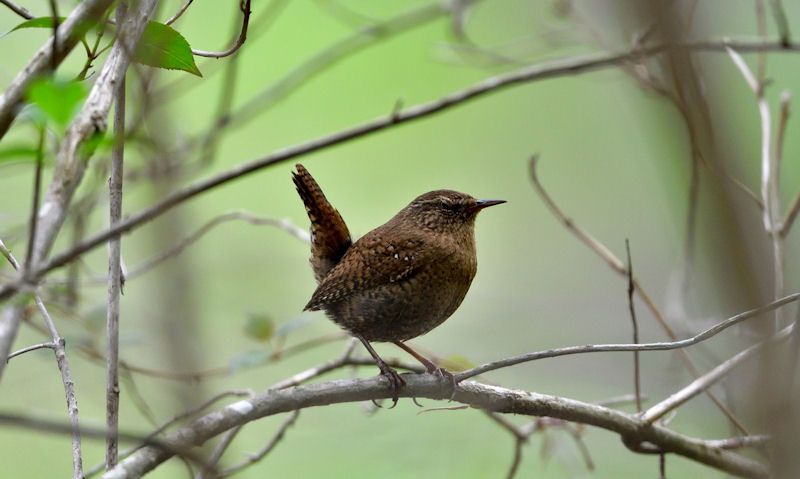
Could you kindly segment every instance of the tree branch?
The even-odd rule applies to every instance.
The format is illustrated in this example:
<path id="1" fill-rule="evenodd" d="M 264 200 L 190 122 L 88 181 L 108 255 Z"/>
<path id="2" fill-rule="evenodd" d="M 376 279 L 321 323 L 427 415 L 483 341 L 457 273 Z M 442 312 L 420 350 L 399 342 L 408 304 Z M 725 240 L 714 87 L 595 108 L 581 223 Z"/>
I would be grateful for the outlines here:
<path id="1" fill-rule="evenodd" d="M 488 94 L 495 93 L 512 86 L 562 76 L 588 72 L 620 65 L 645 56 L 658 54 L 670 48 L 678 48 L 699 51 L 722 51 L 730 45 L 743 52 L 756 52 L 764 50 L 800 51 L 800 44 L 790 44 L 787 48 L 776 42 L 734 40 L 728 41 L 709 41 L 680 45 L 660 45 L 613 54 L 605 53 L 575 57 L 529 66 L 519 70 L 489 78 L 472 86 L 434 101 L 416 106 L 315 140 L 282 150 L 196 182 L 172 194 L 153 206 L 132 215 L 118 224 L 89 238 L 52 258 L 35 270 L 34 279 L 73 260 L 82 254 L 106 242 L 109 238 L 131 230 L 151 220 L 178 205 L 200 194 L 261 169 L 360 138 L 405 123 L 421 119 L 450 109 Z M 0 300 L 7 298 L 20 287 L 21 281 L 0 287 Z"/>
<path id="2" fill-rule="evenodd" d="M 27 9 L 16 4 L 9 0 L 0 0 L 0 4 L 1 3 L 6 6 L 15 13 L 23 18 L 27 20 L 33 19 L 34 15 L 30 13 Z"/>
<path id="3" fill-rule="evenodd" d="M 758 308 L 743 312 L 729 318 L 696 335 L 686 339 L 668 342 L 661 342 L 630 344 L 602 344 L 566 347 L 528 353 L 492 362 L 455 374 L 455 379 L 459 382 L 487 372 L 531 361 L 568 355 L 603 352 L 659 351 L 680 349 L 697 344 L 713 337 L 726 329 L 752 317 L 771 311 L 790 303 L 800 300 L 800 293 L 795 293 Z"/>
<path id="4" fill-rule="evenodd" d="M 657 425 L 647 425 L 637 417 L 608 408 L 575 400 L 470 382 L 461 383 L 456 390 L 452 400 L 474 407 L 496 412 L 549 417 L 596 426 L 618 433 L 627 444 L 651 443 L 666 452 L 677 454 L 732 474 L 744 477 L 766 478 L 769 472 L 762 464 L 726 450 L 708 447 L 702 440 L 687 437 Z M 269 390 L 251 399 L 238 402 L 208 414 L 165 436 L 163 442 L 175 448 L 187 448 L 201 444 L 210 438 L 230 429 L 263 417 L 309 407 L 389 398 L 392 393 L 381 378 L 338 380 L 280 390 Z M 116 466 L 103 477 L 117 479 L 138 477 L 150 471 L 173 455 L 163 448 L 145 447 Z M 453 386 L 448 382 L 427 374 L 405 374 L 407 384 L 400 392 L 401 397 L 422 397 L 440 400 L 449 399 Z"/>
<path id="5" fill-rule="evenodd" d="M 229 56 L 235 53 L 243 45 L 246 40 L 251 13 L 250 5 L 252 0 L 240 0 L 240 8 L 243 18 L 240 33 L 233 45 L 229 49 L 219 52 L 192 49 L 192 55 L 214 58 L 221 58 Z M 179 13 L 181 13 L 188 5 L 189 1 Z"/>

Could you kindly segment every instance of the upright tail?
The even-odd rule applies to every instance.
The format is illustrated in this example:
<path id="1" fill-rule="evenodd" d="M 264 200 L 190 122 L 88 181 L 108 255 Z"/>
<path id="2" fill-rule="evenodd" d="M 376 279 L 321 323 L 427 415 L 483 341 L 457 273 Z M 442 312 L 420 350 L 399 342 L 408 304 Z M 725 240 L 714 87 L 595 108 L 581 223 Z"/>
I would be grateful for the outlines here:
<path id="1" fill-rule="evenodd" d="M 349 231 L 339 212 L 330 204 L 319 186 L 312 176 L 300 163 L 296 165 L 297 172 L 292 173 L 293 181 L 306 209 L 310 222 L 311 250 L 310 262 L 316 279 L 319 283 L 327 274 L 341 259 L 352 244 Z"/>

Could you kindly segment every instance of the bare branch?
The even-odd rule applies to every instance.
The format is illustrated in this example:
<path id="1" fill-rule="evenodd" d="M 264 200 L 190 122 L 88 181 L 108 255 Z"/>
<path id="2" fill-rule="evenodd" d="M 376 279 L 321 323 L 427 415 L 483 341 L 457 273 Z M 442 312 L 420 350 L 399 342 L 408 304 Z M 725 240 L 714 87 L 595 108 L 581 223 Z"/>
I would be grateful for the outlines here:
<path id="1" fill-rule="evenodd" d="M 536 416 L 544 416 L 596 426 L 620 434 L 627 444 L 651 443 L 664 451 L 677 454 L 737 476 L 759 478 L 767 478 L 768 470 L 757 462 L 722 449 L 710 448 L 701 440 L 689 438 L 658 425 L 645 426 L 637 417 L 614 410 L 575 400 L 470 382 L 460 383 L 452 400 L 490 411 Z M 230 429 L 263 417 L 308 407 L 389 398 L 392 393 L 381 378 L 328 381 L 323 383 L 280 390 L 271 389 L 251 399 L 238 402 L 202 417 L 164 437 L 163 441 L 175 448 L 201 444 L 210 438 Z M 121 462 L 103 477 L 119 479 L 142 476 L 172 456 L 163 449 L 147 447 Z M 442 400 L 450 397 L 452 390 L 450 383 L 427 374 L 405 374 L 407 385 L 400 392 L 401 397 L 423 397 Z"/>
<path id="2" fill-rule="evenodd" d="M 13 358 L 32 351 L 42 349 L 51 349 L 51 350 L 55 348 L 55 344 L 52 342 L 45 342 L 26 347 L 16 351 L 8 355 L 6 362 L 10 361 Z"/>
<path id="3" fill-rule="evenodd" d="M 174 193 L 151 207 L 132 215 L 118 224 L 53 257 L 38 268 L 32 277 L 39 278 L 44 274 L 73 260 L 80 255 L 106 242 L 109 238 L 132 229 L 147 222 L 191 198 L 246 175 L 267 167 L 391 128 L 445 111 L 491 93 L 495 93 L 512 86 L 555 77 L 583 73 L 620 65 L 641 57 L 660 53 L 670 48 L 689 49 L 699 51 L 719 51 L 730 45 L 741 51 L 783 50 L 788 51 L 800 51 L 800 44 L 791 44 L 788 48 L 773 42 L 731 41 L 725 42 L 711 41 L 669 46 L 662 45 L 613 54 L 604 53 L 570 58 L 526 67 L 522 69 L 490 78 L 435 101 L 408 108 L 395 115 L 384 117 L 302 144 L 288 148 L 233 168 L 206 179 L 194 183 Z M 18 281 L 0 288 L 0 299 L 5 299 L 20 287 L 21 283 Z"/>
<path id="4" fill-rule="evenodd" d="M 790 336 L 793 326 L 789 326 L 770 339 L 756 344 L 738 353 L 671 396 L 650 408 L 642 414 L 642 419 L 648 423 L 653 423 L 671 411 L 676 409 L 689 400 L 705 391 L 729 373 L 736 367 L 760 351 L 766 344 L 786 339 Z"/>
<path id="5" fill-rule="evenodd" d="M 726 329 L 743 321 L 791 303 L 800 300 L 800 293 L 795 293 L 758 308 L 743 312 L 729 318 L 696 335 L 686 339 L 676 341 L 633 344 L 602 344 L 565 347 L 529 353 L 492 362 L 455 374 L 456 381 L 461 381 L 491 371 L 531 361 L 568 355 L 602 352 L 658 351 L 680 349 L 697 344 L 713 337 Z"/>
<path id="6" fill-rule="evenodd" d="M 626 239 L 627 266 L 628 284 L 628 292 L 627 290 L 628 305 L 632 324 L 633 338 L 633 344 L 639 344 L 639 332 L 633 296 L 635 289 L 635 285 L 633 277 L 632 263 L 630 249 L 629 240 Z M 637 413 L 642 411 L 641 392 L 640 364 L 638 351 L 634 351 L 634 382 L 635 402 Z"/>
<path id="7" fill-rule="evenodd" d="M 54 40 L 52 36 L 34 55 L 30 61 L 18 74 L 0 97 L 0 139 L 4 136 L 17 114 L 25 93 L 32 81 L 51 69 L 54 62 L 52 58 Z M 75 8 L 59 27 L 55 63 L 59 65 L 79 41 L 85 25 L 98 20 L 114 0 L 87 0 L 78 4 Z"/>
<path id="8" fill-rule="evenodd" d="M 188 8 L 193 2 L 193 0 L 186 0 L 175 14 L 171 17 L 164 23 L 167 25 L 171 25 L 183 15 Z"/>
<path id="9" fill-rule="evenodd" d="M 78 406 L 74 383 L 72 378 L 70 365 L 66 354 L 65 341 L 58 331 L 53 320 L 45 306 L 39 294 L 35 292 L 34 297 L 35 303 L 44 320 L 52 340 L 44 346 L 52 349 L 56 358 L 56 362 L 62 377 L 71 429 L 73 472 L 73 479 L 83 479 L 82 449 L 81 442 Z M 21 270 L 21 265 L 0 239 L 0 251 L 16 270 Z M 33 349 L 27 348 L 8 356 L 4 364 L 12 357 Z M 40 345 L 33 347 L 37 350 Z M 13 312 L 14 308 L 10 308 Z"/>
<path id="10" fill-rule="evenodd" d="M 537 169 L 538 159 L 535 155 L 530 161 L 530 175 L 535 189 L 554 215 L 565 227 L 605 261 L 618 274 L 627 276 L 626 266 L 604 245 L 582 229 L 563 213 L 546 191 L 539 180 Z M 628 280 L 633 282 L 635 291 L 648 308 L 653 316 L 671 341 L 677 341 L 677 336 L 653 301 L 635 277 L 632 277 Z M 723 414 L 744 434 L 750 434 L 742 423 L 731 410 L 710 391 L 706 391 L 707 395 Z M 679 353 L 689 373 L 696 378 L 700 376 L 700 372 L 686 352 L 679 349 Z"/>
<path id="11" fill-rule="evenodd" d="M 240 9 L 243 15 L 240 33 L 233 45 L 228 50 L 217 52 L 192 49 L 192 54 L 198 56 L 217 58 L 221 58 L 229 56 L 235 53 L 243 45 L 246 40 L 251 12 L 250 5 L 252 0 L 240 0 Z M 188 7 L 189 1 L 185 7 Z"/>
<path id="12" fill-rule="evenodd" d="M 781 0 L 771 0 L 772 10 L 778 30 L 781 44 L 785 46 L 791 44 L 789 25 Z"/>
<path id="13" fill-rule="evenodd" d="M 252 390 L 236 389 L 219 393 L 202 403 L 183 412 L 167 421 L 153 431 L 144 438 L 144 443 L 124 451 L 119 454 L 121 459 L 126 458 L 146 445 L 147 441 L 156 438 L 157 436 L 176 423 L 196 415 L 208 408 L 215 403 L 227 397 L 252 397 L 255 395 Z M 86 472 L 86 477 L 89 478 L 103 471 L 105 464 L 101 463 Z"/>
<path id="14" fill-rule="evenodd" d="M 255 463 L 260 461 L 270 453 L 284 437 L 286 432 L 296 421 L 301 410 L 294 410 L 286 420 L 281 425 L 265 447 L 256 453 L 251 455 L 244 461 L 221 471 L 220 477 L 226 477 L 237 473 Z"/>
<path id="15" fill-rule="evenodd" d="M 757 435 L 753 436 L 745 436 L 714 440 L 706 440 L 705 442 L 708 446 L 723 449 L 737 449 L 749 447 L 762 447 L 768 444 L 771 440 L 770 436 L 762 435 Z"/>
<path id="16" fill-rule="evenodd" d="M 124 280 L 121 269 L 121 241 L 120 236 L 109 238 L 108 253 L 108 279 L 106 325 L 107 347 L 106 380 L 106 423 L 109 433 L 106 439 L 106 469 L 110 469 L 116 464 L 118 455 L 119 399 L 119 341 L 120 295 L 122 291 Z M 111 227 L 121 221 L 124 169 L 126 80 L 124 70 L 117 88 L 114 92 L 114 141 L 111 158 L 111 172 L 109 180 L 109 223 Z M 127 14 L 127 2 L 123 0 L 118 5 L 116 12 L 116 22 L 125 23 Z M 125 37 L 118 37 L 117 42 L 125 42 Z"/>
<path id="17" fill-rule="evenodd" d="M 0 0 L 0 4 L 1 3 L 6 6 L 15 13 L 25 19 L 29 20 L 34 18 L 34 15 L 30 13 L 27 9 L 16 4 L 9 0 Z"/>

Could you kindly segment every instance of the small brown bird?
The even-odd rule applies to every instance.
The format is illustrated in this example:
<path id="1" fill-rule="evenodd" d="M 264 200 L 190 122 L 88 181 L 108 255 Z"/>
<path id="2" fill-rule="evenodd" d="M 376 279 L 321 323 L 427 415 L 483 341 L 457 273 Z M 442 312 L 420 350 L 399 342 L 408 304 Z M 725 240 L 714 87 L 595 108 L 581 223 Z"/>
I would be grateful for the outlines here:
<path id="1" fill-rule="evenodd" d="M 319 285 L 304 310 L 324 310 L 328 317 L 360 340 L 374 359 L 383 375 L 389 380 L 395 404 L 399 390 L 406 383 L 397 372 L 386 364 L 371 346 L 369 341 L 392 342 L 420 361 L 429 372 L 453 378 L 451 374 L 417 353 L 403 342 L 428 332 L 446 320 L 460 305 L 468 290 L 477 270 L 474 224 L 477 213 L 484 208 L 506 202 L 502 200 L 477 200 L 469 195 L 449 190 L 431 191 L 416 198 L 385 224 L 373 230 L 354 243 L 342 217 L 330 204 L 316 181 L 302 165 L 297 164 L 293 179 L 310 219 L 311 247 L 310 263 Z"/>

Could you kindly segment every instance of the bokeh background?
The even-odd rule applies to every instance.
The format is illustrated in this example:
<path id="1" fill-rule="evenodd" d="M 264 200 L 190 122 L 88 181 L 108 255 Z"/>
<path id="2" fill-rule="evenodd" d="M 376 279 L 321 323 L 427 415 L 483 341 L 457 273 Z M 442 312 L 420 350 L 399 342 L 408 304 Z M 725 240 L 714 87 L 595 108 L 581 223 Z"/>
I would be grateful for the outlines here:
<path id="1" fill-rule="evenodd" d="M 528 158 L 540 154 L 539 174 L 545 187 L 569 216 L 623 259 L 625 238 L 630 240 L 635 272 L 680 335 L 690 335 L 765 298 L 736 294 L 740 258 L 724 253 L 737 234 L 763 231 L 757 211 L 746 208 L 733 232 L 720 227 L 718 203 L 701 187 L 697 249 L 688 294 L 677 285 L 685 275 L 684 251 L 691 159 L 686 128 L 673 104 L 642 88 L 627 74 L 615 68 L 516 86 L 437 115 L 301 158 L 357 237 L 384 222 L 418 194 L 442 187 L 509 202 L 482 214 L 477 225 L 479 272 L 462 307 L 440 328 L 410 343 L 437 356 L 476 364 L 529 351 L 576 344 L 631 341 L 625 281 L 553 219 L 530 185 Z M 426 1 L 292 0 L 284 4 L 270 24 L 257 24 L 240 54 L 232 111 L 253 104 L 254 116 L 225 130 L 212 161 L 154 183 L 130 181 L 125 187 L 124 212 L 137 212 L 188 181 L 392 112 L 398 102 L 406 107 L 435 99 L 487 77 L 531 63 L 629 45 L 643 21 L 629 1 L 491 1 L 471 7 L 465 26 L 472 41 L 503 53 L 500 59 L 472 51 L 454 36 L 452 20 L 444 16 L 375 42 L 335 63 L 270 105 L 256 105 L 252 98 L 325 49 L 369 25 L 427 5 Z M 121 429 L 143 433 L 152 429 L 141 403 L 160 422 L 220 391 L 233 388 L 261 390 L 283 378 L 341 353 L 345 339 L 275 362 L 264 361 L 280 341 L 258 342 L 245 332 L 249 316 L 269 317 L 291 345 L 338 330 L 320 313 L 300 313 L 315 286 L 307 260 L 308 246 L 276 228 L 231 222 L 214 229 L 180 255 L 126 284 L 122 300 L 121 355 L 130 365 L 162 371 L 190 371 L 227 367 L 231 372 L 195 381 L 176 381 L 138 373 L 122 383 Z M 347 404 L 306 410 L 269 457 L 237 477 L 394 477 L 469 478 L 503 477 L 511 460 L 514 440 L 476 410 L 421 412 L 404 399 L 395 409 L 375 411 L 367 405 Z M 305 229 L 308 219 L 290 181 L 291 162 L 266 169 L 206 193 L 123 238 L 123 258 L 129 268 L 166 249 L 215 216 L 235 209 L 289 220 Z M 632 392 L 632 358 L 628 353 L 556 358 L 493 372 L 485 379 L 507 386 L 592 401 Z M 657 477 L 657 457 L 631 454 L 613 434 L 592 429 L 584 435 L 596 467 L 589 471 L 567 432 L 556 428 L 530 438 L 518 477 Z M 198 62 L 204 79 L 175 71 L 159 71 L 151 81 L 170 88 L 149 114 L 141 131 L 174 148 L 213 125 L 227 59 Z M 696 61 L 716 79 L 714 120 L 721 125 L 716 141 L 739 154 L 727 166 L 750 189 L 759 191 L 759 121 L 754 98 L 727 54 L 699 53 Z M 80 344 L 104 348 L 105 286 L 88 281 L 74 309 L 51 307 L 71 354 L 83 425 L 104 424 L 104 366 L 77 351 Z M 51 353 L 42 350 L 13 360 L 2 381 L 0 410 L 66 420 L 62 386 Z M 4 427 L 0 431 L 2 477 L 66 477 L 71 469 L 68 437 Z M 0 232 L 18 256 L 24 256 L 24 226 L 29 214 L 32 168 L 27 161 L 0 164 Z M 238 17 L 237 2 L 197 0 L 176 26 L 193 47 L 209 50 L 226 47 Z M 754 2 L 749 0 L 698 1 L 693 27 L 700 38 L 753 37 L 756 33 Z M 690 381 L 675 352 L 642 355 L 643 389 L 651 404 Z M 718 439 L 732 434 L 724 418 L 703 395 L 683 407 L 670 425 L 688 435 Z M 5 88 L 47 37 L 47 30 L 23 30 L 0 38 L 0 88 Z M 769 54 L 767 97 L 776 113 L 780 92 L 800 86 L 800 70 L 795 53 Z M 261 447 L 284 418 L 274 416 L 249 425 L 239 434 L 221 463 L 230 465 Z M 784 150 L 782 198 L 785 205 L 800 186 L 800 122 L 789 123 Z M 691 352 L 700 367 L 708 369 L 754 339 L 744 330 L 728 333 Z M 130 147 L 125 168 L 153 173 L 182 153 Z M 756 366 L 742 368 L 714 389 L 722 397 L 734 398 L 760 372 Z M 668 477 L 723 477 L 710 469 L 669 456 Z M 97 248 L 80 263 L 85 278 L 103 277 L 106 270 L 105 248 Z M 787 292 L 797 288 L 797 230 L 787 240 Z M 107 153 L 99 154 L 78 195 L 105 183 Z M 643 341 L 665 339 L 651 315 L 637 302 Z M 34 129 L 19 121 L 0 146 L 34 141 Z M 103 443 L 86 439 L 84 463 L 89 467 L 103 460 Z M 185 477 L 185 465 L 173 459 L 151 475 L 156 478 Z M 83 54 L 78 48 L 58 72 L 67 79 L 79 71 Z M 104 196 L 86 231 L 96 232 L 107 225 Z M 23 325 L 16 347 L 44 340 L 34 328 Z M 10 30 L 20 19 L 0 8 L 0 31 Z M 131 73 L 128 86 L 130 102 L 137 102 L 139 75 Z M 177 9 L 179 1 L 163 1 L 158 18 L 165 19 Z M 331 376 L 375 375 L 376 369 L 340 370 Z M 267 0 L 253 0 L 254 21 L 271 5 Z M 789 20 L 800 18 L 800 4 L 784 1 Z M 393 346 L 377 346 L 383 356 L 408 358 Z M 36 14 L 47 14 L 47 1 L 26 5 Z M 69 245 L 69 224 L 54 250 Z M 0 269 L 5 279 L 12 273 L 4 263 Z M 197 165 L 197 154 L 181 160 Z M 61 1 L 62 12 L 77 2 Z M 424 400 L 425 407 L 448 406 Z"/>

